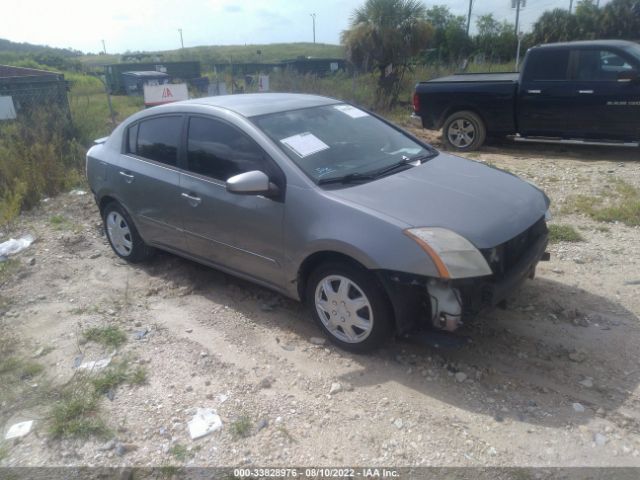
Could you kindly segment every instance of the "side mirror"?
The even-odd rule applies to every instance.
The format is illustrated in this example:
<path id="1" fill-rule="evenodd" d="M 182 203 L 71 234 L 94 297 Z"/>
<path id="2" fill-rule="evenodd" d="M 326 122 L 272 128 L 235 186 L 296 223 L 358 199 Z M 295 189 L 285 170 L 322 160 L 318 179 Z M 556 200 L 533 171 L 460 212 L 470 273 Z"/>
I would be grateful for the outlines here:
<path id="1" fill-rule="evenodd" d="M 626 70 L 618 73 L 617 77 L 617 81 L 620 82 L 636 82 L 640 80 L 640 76 L 637 70 Z"/>
<path id="2" fill-rule="evenodd" d="M 226 188 L 228 192 L 243 195 L 258 195 L 273 196 L 277 194 L 278 190 L 277 186 L 270 182 L 268 176 L 262 171 L 255 170 L 236 175 L 228 179 L 226 183 Z"/>

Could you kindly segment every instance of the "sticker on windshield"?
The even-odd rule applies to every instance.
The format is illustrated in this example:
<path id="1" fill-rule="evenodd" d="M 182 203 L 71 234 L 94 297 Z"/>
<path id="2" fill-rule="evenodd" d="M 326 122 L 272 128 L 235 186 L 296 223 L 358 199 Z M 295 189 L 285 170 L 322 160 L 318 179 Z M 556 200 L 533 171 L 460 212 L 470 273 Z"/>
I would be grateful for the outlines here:
<path id="1" fill-rule="evenodd" d="M 369 116 L 369 114 L 357 108 L 350 105 L 337 105 L 333 107 L 339 111 L 355 119 Z"/>
<path id="2" fill-rule="evenodd" d="M 279 141 L 294 151 L 299 156 L 303 158 L 330 148 L 330 147 L 321 140 L 309 132 L 294 135 L 281 140 Z"/>

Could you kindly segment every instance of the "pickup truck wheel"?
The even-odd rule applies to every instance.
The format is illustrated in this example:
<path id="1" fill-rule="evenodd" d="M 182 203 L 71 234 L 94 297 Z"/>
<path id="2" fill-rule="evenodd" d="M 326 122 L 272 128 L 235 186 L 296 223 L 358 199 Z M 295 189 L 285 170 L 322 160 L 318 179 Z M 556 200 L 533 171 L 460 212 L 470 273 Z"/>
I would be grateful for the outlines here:
<path id="1" fill-rule="evenodd" d="M 145 244 L 138 232 L 133 222 L 128 214 L 122 206 L 115 202 L 110 202 L 103 210 L 103 220 L 106 235 L 110 245 L 115 253 L 121 258 L 131 263 L 137 263 L 148 259 L 153 253 L 153 249 Z"/>
<path id="2" fill-rule="evenodd" d="M 477 149 L 484 143 L 486 136 L 486 128 L 481 118 L 473 112 L 469 111 L 460 111 L 454 113 L 448 117 L 444 124 L 443 131 L 443 139 L 446 146 L 451 149 L 459 151 L 472 151 Z"/>
<path id="3" fill-rule="evenodd" d="M 307 283 L 306 298 L 316 322 L 333 343 L 346 350 L 356 353 L 364 353 L 374 350 L 391 337 L 393 325 L 393 313 L 385 292 L 371 273 L 360 267 L 340 262 L 330 262 L 319 267 L 311 274 Z"/>

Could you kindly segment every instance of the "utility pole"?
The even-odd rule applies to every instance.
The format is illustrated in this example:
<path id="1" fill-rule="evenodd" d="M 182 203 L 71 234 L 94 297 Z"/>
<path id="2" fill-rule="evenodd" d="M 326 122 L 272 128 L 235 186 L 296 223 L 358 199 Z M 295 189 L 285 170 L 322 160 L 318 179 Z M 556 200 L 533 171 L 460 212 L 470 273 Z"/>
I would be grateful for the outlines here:
<path id="1" fill-rule="evenodd" d="M 516 71 L 518 70 L 520 58 L 520 53 L 522 36 L 520 32 L 520 27 L 519 23 L 520 19 L 520 9 L 526 7 L 526 0 L 512 0 L 512 8 L 516 8 L 515 32 L 517 43 L 516 61 L 515 65 Z"/>
<path id="2" fill-rule="evenodd" d="M 107 53 L 105 43 L 105 41 L 103 40 L 101 40 L 103 48 L 103 51 L 106 56 Z"/>
<path id="3" fill-rule="evenodd" d="M 515 0 L 516 15 L 515 26 L 515 33 L 516 37 L 518 36 L 519 32 L 519 21 L 521 4 L 521 0 Z"/>
<path id="4" fill-rule="evenodd" d="M 573 1 L 574 0 L 570 0 L 569 13 L 572 13 Z"/>
<path id="5" fill-rule="evenodd" d="M 467 22 L 466 31 L 467 36 L 469 36 L 470 26 L 472 12 L 473 0 L 469 0 L 469 6 Z"/>
<path id="6" fill-rule="evenodd" d="M 183 49 L 184 49 L 183 36 L 182 32 L 182 28 L 181 28 L 179 29 L 178 29 L 180 37 L 181 47 Z"/>
<path id="7" fill-rule="evenodd" d="M 316 41 L 316 18 L 317 14 L 315 13 L 311 13 L 310 16 L 312 17 L 313 27 L 313 42 L 315 45 Z"/>

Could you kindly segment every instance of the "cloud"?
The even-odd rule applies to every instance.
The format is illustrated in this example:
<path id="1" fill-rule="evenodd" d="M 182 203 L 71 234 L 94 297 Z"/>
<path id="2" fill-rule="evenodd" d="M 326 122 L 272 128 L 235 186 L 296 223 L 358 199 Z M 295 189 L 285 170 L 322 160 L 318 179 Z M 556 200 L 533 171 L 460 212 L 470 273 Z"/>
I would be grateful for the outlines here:
<path id="1" fill-rule="evenodd" d="M 223 7 L 224 12 L 229 13 L 239 13 L 244 11 L 242 10 L 244 10 L 242 6 L 237 4 L 228 4 Z"/>

